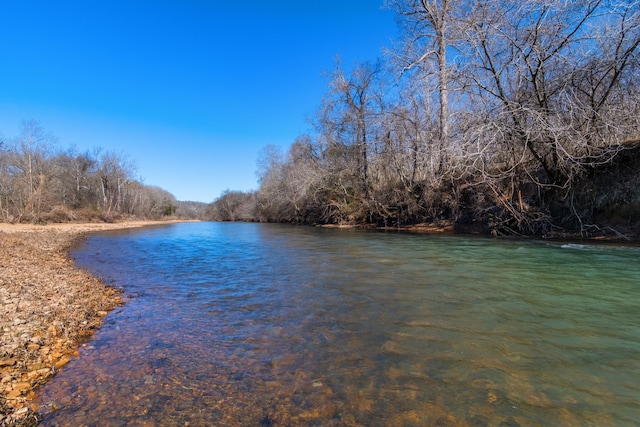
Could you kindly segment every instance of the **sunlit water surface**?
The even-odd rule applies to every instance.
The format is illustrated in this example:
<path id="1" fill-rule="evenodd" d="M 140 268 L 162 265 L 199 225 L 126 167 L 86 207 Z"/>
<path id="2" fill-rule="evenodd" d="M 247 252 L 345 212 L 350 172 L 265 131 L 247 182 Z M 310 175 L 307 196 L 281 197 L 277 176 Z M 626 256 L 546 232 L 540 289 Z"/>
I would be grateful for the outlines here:
<path id="1" fill-rule="evenodd" d="M 137 426 L 256 426 L 261 425 L 386 426 L 467 425 L 472 426 L 561 425 L 574 426 L 634 425 L 640 418 L 640 248 L 370 232 L 242 223 L 187 223 L 160 228 L 96 235 L 74 253 L 78 264 L 124 290 L 129 302 L 106 317 L 104 325 L 72 361 L 39 393 L 44 425 Z"/>

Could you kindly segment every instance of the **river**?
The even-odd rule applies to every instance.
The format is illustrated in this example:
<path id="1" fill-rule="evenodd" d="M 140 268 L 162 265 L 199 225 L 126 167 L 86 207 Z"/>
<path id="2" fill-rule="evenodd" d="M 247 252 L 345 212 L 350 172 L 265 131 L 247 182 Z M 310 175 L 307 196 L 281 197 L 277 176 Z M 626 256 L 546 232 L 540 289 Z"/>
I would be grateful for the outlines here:
<path id="1" fill-rule="evenodd" d="M 403 234 L 265 224 L 203 222 L 96 234 L 72 254 L 77 264 L 123 290 L 128 303 L 109 314 L 95 336 L 81 347 L 80 354 L 38 392 L 43 425 L 52 426 L 297 426 L 497 426 L 562 425 L 572 426 L 635 425 L 640 418 L 640 247 L 632 246 L 489 239 L 477 237 Z"/>

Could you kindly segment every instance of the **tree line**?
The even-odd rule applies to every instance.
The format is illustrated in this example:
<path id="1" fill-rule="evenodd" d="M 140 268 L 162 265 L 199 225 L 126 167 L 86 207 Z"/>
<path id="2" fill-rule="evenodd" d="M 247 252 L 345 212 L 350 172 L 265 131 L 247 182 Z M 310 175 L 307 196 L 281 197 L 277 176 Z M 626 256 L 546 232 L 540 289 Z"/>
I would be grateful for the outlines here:
<path id="1" fill-rule="evenodd" d="M 64 222 L 77 220 L 92 221 L 114 221 L 127 217 L 158 219 L 163 217 L 179 215 L 184 218 L 201 218 L 207 205 L 193 202 L 180 202 L 170 193 L 158 187 L 146 185 L 135 179 L 135 165 L 125 155 L 97 148 L 91 151 L 80 152 L 72 148 L 64 150 L 57 148 L 55 137 L 44 130 L 37 121 L 23 121 L 19 136 L 0 140 L 0 222 Z"/>
<path id="2" fill-rule="evenodd" d="M 387 5 L 395 10 L 402 35 L 380 60 L 356 64 L 347 69 L 338 61 L 329 76 L 328 88 L 308 132 L 296 139 L 285 154 L 274 147 L 265 148 L 258 166 L 260 188 L 252 193 L 226 192 L 211 207 L 210 216 L 215 219 L 327 224 L 371 224 L 379 226 L 402 226 L 426 222 L 478 227 L 496 234 L 544 235 L 568 230 L 590 235 L 612 225 L 624 229 L 640 222 L 640 69 L 638 59 L 640 40 L 640 3 L 636 0 L 590 0 L 577 2 L 561 0 L 390 0 Z"/>

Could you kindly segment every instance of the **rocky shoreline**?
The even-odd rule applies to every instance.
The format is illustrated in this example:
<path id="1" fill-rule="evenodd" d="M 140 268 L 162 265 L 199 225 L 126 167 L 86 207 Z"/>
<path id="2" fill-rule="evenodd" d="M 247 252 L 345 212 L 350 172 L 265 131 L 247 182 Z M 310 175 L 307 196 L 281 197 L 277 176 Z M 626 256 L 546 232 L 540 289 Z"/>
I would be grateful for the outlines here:
<path id="1" fill-rule="evenodd" d="M 36 389 L 47 381 L 77 353 L 79 344 L 92 335 L 94 330 L 100 326 L 102 318 L 121 303 L 120 292 L 104 284 L 99 279 L 76 267 L 68 256 L 68 250 L 90 233 L 115 229 L 133 228 L 168 223 L 153 221 L 132 221 L 120 223 L 59 224 L 43 225 L 13 224 L 0 224 L 0 427 L 37 425 L 38 421 L 36 413 L 37 406 L 32 402 Z"/>

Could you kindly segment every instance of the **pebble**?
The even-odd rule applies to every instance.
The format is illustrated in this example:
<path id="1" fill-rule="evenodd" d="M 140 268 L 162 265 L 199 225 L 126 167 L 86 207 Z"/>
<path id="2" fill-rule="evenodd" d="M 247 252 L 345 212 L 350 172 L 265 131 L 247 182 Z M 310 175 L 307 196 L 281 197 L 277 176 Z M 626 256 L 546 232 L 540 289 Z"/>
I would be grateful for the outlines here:
<path id="1" fill-rule="evenodd" d="M 20 390 L 12 389 L 12 390 L 6 393 L 7 398 L 12 399 L 14 399 L 20 396 L 21 396 L 22 392 Z"/>
<path id="2" fill-rule="evenodd" d="M 54 365 L 56 369 L 59 369 L 69 363 L 70 359 L 68 356 L 64 356 L 58 360 Z"/>
<path id="3" fill-rule="evenodd" d="M 26 390 L 31 388 L 31 384 L 28 382 L 18 382 L 13 384 L 13 389 L 16 390 Z"/>
<path id="4" fill-rule="evenodd" d="M 29 408 L 28 407 L 24 407 L 19 409 L 15 412 L 15 415 L 20 416 L 26 414 L 29 410 Z"/>
<path id="5" fill-rule="evenodd" d="M 40 346 L 40 345 L 35 343 L 31 343 L 27 345 L 27 350 L 32 351 L 34 351 L 39 350 Z"/>
<path id="6" fill-rule="evenodd" d="M 68 258 L 66 250 L 79 235 L 79 231 L 57 232 L 47 226 L 24 232 L 22 225 L 0 224 L 0 373 L 0 413 L 0 426 L 12 425 L 13 420 L 31 416 L 22 408 L 34 395 L 33 390 L 58 369 L 66 365 L 80 342 L 91 334 L 100 323 L 100 319 L 120 303 L 115 298 L 115 291 L 84 271 L 77 269 Z"/>

